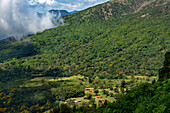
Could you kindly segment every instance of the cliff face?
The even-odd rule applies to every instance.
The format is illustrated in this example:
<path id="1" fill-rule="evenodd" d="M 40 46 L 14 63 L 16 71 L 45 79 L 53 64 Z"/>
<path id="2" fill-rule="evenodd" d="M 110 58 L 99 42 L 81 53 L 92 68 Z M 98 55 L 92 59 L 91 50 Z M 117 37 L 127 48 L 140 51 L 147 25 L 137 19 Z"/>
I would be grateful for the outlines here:
<path id="1" fill-rule="evenodd" d="M 170 52 L 167 52 L 165 55 L 165 59 L 163 67 L 159 70 L 159 81 L 162 81 L 170 78 Z"/>

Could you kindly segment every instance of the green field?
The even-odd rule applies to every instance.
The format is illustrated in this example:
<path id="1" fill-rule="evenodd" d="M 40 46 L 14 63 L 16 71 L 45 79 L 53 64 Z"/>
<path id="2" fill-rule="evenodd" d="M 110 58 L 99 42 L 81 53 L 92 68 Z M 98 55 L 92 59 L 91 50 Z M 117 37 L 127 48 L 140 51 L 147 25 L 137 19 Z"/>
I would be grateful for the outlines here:
<path id="1" fill-rule="evenodd" d="M 72 108 L 75 104 L 77 106 L 75 107 L 80 107 L 84 105 L 91 105 L 96 104 L 97 108 L 99 105 L 99 100 L 103 99 L 103 98 L 105 99 L 110 102 L 114 102 L 116 100 L 114 97 L 115 94 L 123 94 L 121 90 L 121 83 L 123 80 L 127 83 L 125 84 L 129 83 L 122 89 L 125 89 L 129 87 L 135 87 L 142 83 L 147 83 L 145 82 L 151 83 L 154 79 L 157 80 L 158 78 L 154 76 L 152 77 L 145 76 L 141 76 L 135 75 L 137 76 L 126 76 L 126 79 L 101 79 L 98 77 L 96 77 L 92 83 L 89 83 L 89 79 L 83 76 L 79 77 L 80 76 L 62 77 L 55 78 L 53 77 L 39 77 L 35 78 L 25 81 L 23 85 L 19 86 L 22 87 L 38 87 L 46 84 L 53 83 L 58 83 L 68 85 L 76 85 L 83 86 L 85 94 L 83 97 L 76 97 L 75 95 L 74 99 L 72 98 L 68 98 L 68 99 L 64 101 L 60 101 L 59 104 L 65 103 L 69 103 Z M 117 86 L 118 92 L 116 92 L 109 87 L 114 87 Z M 58 89 L 59 88 L 51 88 L 52 93 L 55 93 Z M 90 92 L 84 89 L 87 88 L 93 88 L 95 89 L 91 92 Z M 95 90 L 97 89 L 100 92 L 96 95 L 94 91 Z M 99 78 L 99 81 L 96 87 L 95 80 L 98 80 Z M 87 99 L 88 95 L 92 95 L 91 99 Z M 104 90 L 108 92 L 108 94 L 104 94 L 103 91 Z M 99 94 L 102 98 L 96 98 L 96 96 L 99 96 Z M 79 101 L 80 99 L 80 102 L 76 103 L 73 101 Z M 112 96 L 111 97 L 111 92 L 114 95 Z M 107 87 L 103 87 L 104 84 Z M 95 101 L 89 101 L 93 99 Z M 102 104 L 104 103 L 103 101 Z M 133 79 L 133 83 L 132 81 Z M 84 99 L 85 97 L 86 99 Z"/>

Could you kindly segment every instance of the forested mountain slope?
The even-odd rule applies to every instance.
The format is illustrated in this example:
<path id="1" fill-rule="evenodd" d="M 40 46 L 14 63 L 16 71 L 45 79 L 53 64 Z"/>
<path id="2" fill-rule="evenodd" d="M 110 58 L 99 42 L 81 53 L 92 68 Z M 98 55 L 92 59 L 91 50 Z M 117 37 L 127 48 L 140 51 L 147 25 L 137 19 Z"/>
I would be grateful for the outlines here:
<path id="1" fill-rule="evenodd" d="M 160 69 L 163 66 L 164 56 L 166 52 L 170 51 L 170 26 L 170 12 L 169 8 L 170 4 L 169 0 L 113 0 L 74 14 L 63 17 L 65 21 L 64 26 L 47 30 L 41 33 L 38 33 L 20 41 L 8 40 L 4 42 L 0 42 L 0 113 L 1 111 L 21 112 L 26 110 L 32 112 L 41 112 L 52 108 L 59 104 L 60 101 L 64 102 L 67 99 L 79 96 L 83 97 L 85 93 L 86 82 L 83 85 L 83 81 L 86 81 L 91 85 L 96 77 L 100 78 L 102 87 L 108 82 L 112 83 L 111 88 L 118 84 L 117 81 L 123 81 L 125 78 L 127 83 L 131 82 L 128 77 L 140 76 L 145 79 L 143 82 L 147 81 L 146 77 L 158 75 L 158 69 L 160 74 L 159 82 L 157 82 L 152 85 L 147 83 L 135 88 L 118 102 L 110 104 L 103 109 L 99 109 L 87 108 L 95 112 L 109 112 L 115 110 L 115 112 L 139 111 L 154 112 L 160 111 L 162 112 L 166 112 L 170 109 L 166 106 L 169 105 L 169 64 L 169 60 L 165 60 L 164 67 Z M 82 76 L 83 74 L 84 79 L 76 78 L 77 74 Z M 133 80 L 131 86 L 139 86 Z M 68 108 L 72 111 L 77 110 L 70 108 Z M 165 56 L 169 58 L 169 54 Z M 114 100 L 115 97 L 110 97 Z M 81 113 L 84 110 L 80 109 Z"/>
<path id="2" fill-rule="evenodd" d="M 170 102 L 170 93 L 169 95 L 170 89 L 170 68 L 167 66 L 170 66 L 170 52 L 167 52 L 165 56 L 164 66 L 159 70 L 159 79 L 161 79 L 161 81 L 159 80 L 158 82 L 146 83 L 142 84 L 137 87 L 132 89 L 131 91 L 127 90 L 126 95 L 122 95 L 118 100 L 112 103 L 109 103 L 105 102 L 105 104 L 101 107 L 97 109 L 94 106 L 94 105 L 91 107 L 81 107 L 78 109 L 73 109 L 68 106 L 64 104 L 58 107 L 55 107 L 52 111 L 51 109 L 51 113 L 66 113 L 64 112 L 71 113 L 116 113 L 168 113 L 170 109 L 168 106 L 169 106 Z"/>
<path id="3" fill-rule="evenodd" d="M 116 1 L 111 1 L 65 17 L 65 26 L 63 26 L 45 31 L 32 36 L 20 42 L 16 42 L 7 44 L 0 44 L 0 72 L 2 82 L 11 81 L 15 80 L 15 77 L 30 77 L 35 76 L 40 73 L 50 76 L 71 76 L 79 73 L 89 77 L 97 75 L 101 78 L 112 78 L 116 79 L 126 75 L 133 75 L 135 70 L 140 74 L 149 76 L 158 74 L 158 70 L 162 64 L 164 53 L 170 50 L 169 21 L 169 0 L 121 0 Z"/>
<path id="4" fill-rule="evenodd" d="M 161 81 L 154 83 L 150 84 L 146 83 L 147 84 L 142 84 L 137 88 L 133 89 L 132 91 L 128 92 L 128 94 L 119 99 L 118 102 L 107 105 L 104 109 L 97 110 L 102 113 L 104 112 L 111 113 L 112 111 L 116 112 L 120 112 L 129 113 L 129 112 L 142 113 L 142 112 L 149 113 L 154 112 L 152 113 L 159 112 L 169 112 L 170 108 L 168 107 L 170 103 L 170 93 L 169 95 L 170 89 L 170 52 L 167 52 L 165 56 L 164 66 L 159 70 L 159 78 Z"/>

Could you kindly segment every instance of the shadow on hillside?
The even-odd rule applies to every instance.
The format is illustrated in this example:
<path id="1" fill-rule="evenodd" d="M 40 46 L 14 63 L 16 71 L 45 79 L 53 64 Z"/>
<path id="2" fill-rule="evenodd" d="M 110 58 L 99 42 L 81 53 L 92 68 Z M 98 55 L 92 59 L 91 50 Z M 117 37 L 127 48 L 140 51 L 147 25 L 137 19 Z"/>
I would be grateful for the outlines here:
<path id="1" fill-rule="evenodd" d="M 23 57 L 32 56 L 39 53 L 38 51 L 40 50 L 35 46 L 32 44 L 28 42 L 25 43 L 16 43 L 15 45 L 13 44 L 14 45 L 10 44 L 0 44 L 0 62 L 3 62 L 11 59 L 14 58 L 18 59 Z"/>
<path id="2" fill-rule="evenodd" d="M 53 77 L 57 80 L 58 77 L 63 77 L 63 70 L 58 68 L 47 70 L 40 70 L 30 69 L 20 68 L 16 68 L 12 70 L 9 71 L 5 70 L 4 70 L 0 68 L 0 90 L 4 89 L 13 88 L 11 87 L 16 87 L 23 84 L 24 80 L 32 79 L 34 78 L 49 77 Z M 60 82 L 62 81 L 57 81 Z"/>

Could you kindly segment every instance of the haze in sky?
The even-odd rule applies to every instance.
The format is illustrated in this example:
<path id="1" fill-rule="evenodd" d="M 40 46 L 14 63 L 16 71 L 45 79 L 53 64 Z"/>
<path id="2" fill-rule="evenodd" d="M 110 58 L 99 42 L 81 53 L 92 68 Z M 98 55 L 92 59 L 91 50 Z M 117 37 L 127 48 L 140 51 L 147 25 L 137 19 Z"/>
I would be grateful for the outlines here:
<path id="1" fill-rule="evenodd" d="M 79 11 L 85 9 L 89 7 L 95 6 L 95 5 L 103 3 L 108 1 L 110 0 L 29 0 L 29 4 L 38 10 L 43 11 L 41 12 L 51 9 L 55 9 L 71 11 L 77 10 Z"/>

